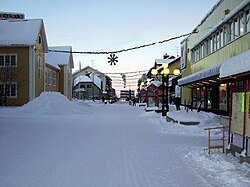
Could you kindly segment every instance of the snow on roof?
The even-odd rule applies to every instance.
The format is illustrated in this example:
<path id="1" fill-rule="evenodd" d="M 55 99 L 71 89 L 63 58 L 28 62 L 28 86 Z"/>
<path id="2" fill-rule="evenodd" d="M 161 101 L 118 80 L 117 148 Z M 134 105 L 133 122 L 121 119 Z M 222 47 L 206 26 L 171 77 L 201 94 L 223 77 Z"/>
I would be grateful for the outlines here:
<path id="1" fill-rule="evenodd" d="M 161 86 L 162 82 L 160 81 L 151 81 L 149 85 L 147 87 L 151 86 L 152 84 L 156 86 L 157 87 Z"/>
<path id="2" fill-rule="evenodd" d="M 43 20 L 41 19 L 27 19 L 21 20 L 17 19 L 19 20 L 0 20 L 0 46 L 22 45 L 26 46 L 34 46 L 36 43 L 40 30 L 42 29 L 43 38 L 45 47 L 45 51 L 47 52 L 47 47 L 48 49 L 47 42 L 44 27 Z"/>
<path id="3" fill-rule="evenodd" d="M 101 89 L 101 79 L 96 75 L 92 75 L 91 73 L 90 77 L 83 75 L 78 76 L 74 81 L 74 86 L 75 86 L 79 83 L 85 83 L 89 82 L 93 83 L 94 81 L 94 83 L 97 87 Z"/>
<path id="4" fill-rule="evenodd" d="M 202 42 L 202 41 L 208 37 L 218 29 L 221 25 L 225 23 L 230 19 L 238 12 L 247 5 L 250 1 L 250 0 L 246 0 L 244 1 L 237 6 L 228 14 L 219 22 L 214 26 L 207 32 L 198 40 L 191 46 L 190 45 L 190 49 L 192 49 Z M 198 27 L 199 26 L 195 27 L 198 28 Z M 217 6 L 216 4 L 215 6 Z"/>
<path id="5" fill-rule="evenodd" d="M 229 76 L 236 75 L 242 73 L 249 72 L 250 70 L 250 50 L 244 52 L 233 57 L 229 59 L 224 61 L 220 69 L 220 78 L 228 77 Z"/>
<path id="6" fill-rule="evenodd" d="M 217 64 L 213 66 L 211 66 L 211 67 L 200 71 L 189 75 L 185 77 L 178 80 L 178 84 L 179 86 L 187 84 L 193 82 L 207 78 L 212 77 L 216 75 L 219 75 L 220 68 L 222 64 L 223 63 L 218 63 L 220 64 Z"/>
<path id="7" fill-rule="evenodd" d="M 160 65 L 166 63 L 170 63 L 176 59 L 174 58 L 168 58 L 166 59 L 155 59 L 155 63 L 158 65 Z"/>
<path id="8" fill-rule="evenodd" d="M 70 61 L 70 53 L 53 52 L 48 52 L 50 53 L 45 54 L 45 62 L 48 64 L 53 65 L 51 66 L 58 68 L 59 66 L 57 65 L 68 65 Z M 68 51 L 72 51 L 72 47 L 70 46 L 55 46 L 53 47 L 49 47 L 49 50 Z"/>

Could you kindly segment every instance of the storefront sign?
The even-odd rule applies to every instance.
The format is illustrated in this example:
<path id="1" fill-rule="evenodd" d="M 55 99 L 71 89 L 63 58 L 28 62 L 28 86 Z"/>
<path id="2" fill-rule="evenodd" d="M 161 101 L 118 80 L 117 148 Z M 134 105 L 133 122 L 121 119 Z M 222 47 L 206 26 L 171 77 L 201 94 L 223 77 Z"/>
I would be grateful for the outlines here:
<path id="1" fill-rule="evenodd" d="M 0 20 L 11 19 L 25 19 L 25 15 L 20 13 L 12 13 L 0 12 Z"/>
<path id="2" fill-rule="evenodd" d="M 186 50 L 187 52 L 186 47 L 186 40 L 184 40 L 181 44 L 181 55 L 180 64 L 181 70 L 185 68 L 186 68 Z"/>

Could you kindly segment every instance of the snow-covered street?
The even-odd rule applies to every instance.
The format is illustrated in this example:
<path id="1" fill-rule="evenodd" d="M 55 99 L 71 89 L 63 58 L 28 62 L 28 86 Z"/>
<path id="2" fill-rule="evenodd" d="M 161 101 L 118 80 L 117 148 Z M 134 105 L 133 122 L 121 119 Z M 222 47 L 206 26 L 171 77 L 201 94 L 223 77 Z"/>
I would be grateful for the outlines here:
<path id="1" fill-rule="evenodd" d="M 77 113 L 71 111 L 70 107 L 61 113 L 47 114 L 45 110 L 53 109 L 56 105 L 45 107 L 40 110 L 28 111 L 29 106 L 18 108 L 0 108 L 0 186 L 28 186 L 45 187 L 92 186 L 124 186 L 128 187 L 145 186 L 155 187 L 172 186 L 249 186 L 250 182 L 250 168 L 248 164 L 239 164 L 237 158 L 219 153 L 216 151 L 209 156 L 203 149 L 207 147 L 207 138 L 203 127 L 191 126 L 187 127 L 167 122 L 161 115 L 153 112 L 145 112 L 142 107 L 133 107 L 125 103 L 119 103 L 111 104 L 79 102 L 74 101 L 75 109 L 82 110 Z M 62 104 L 61 108 L 67 106 Z M 185 128 L 190 128 L 186 132 Z"/>

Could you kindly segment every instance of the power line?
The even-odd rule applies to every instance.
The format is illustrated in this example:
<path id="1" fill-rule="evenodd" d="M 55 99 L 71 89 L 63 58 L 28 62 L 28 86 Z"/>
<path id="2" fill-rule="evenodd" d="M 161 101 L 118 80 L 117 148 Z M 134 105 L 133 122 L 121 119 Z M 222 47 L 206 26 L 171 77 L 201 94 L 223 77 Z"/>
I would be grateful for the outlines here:
<path id="1" fill-rule="evenodd" d="M 186 34 L 184 34 L 174 37 L 164 40 L 143 45 L 135 47 L 124 49 L 116 51 L 104 51 L 100 52 L 94 51 L 73 51 L 57 50 L 49 50 L 49 52 L 57 52 L 66 53 L 83 54 L 98 54 L 96 55 L 103 54 L 113 54 L 125 52 L 133 50 L 135 50 L 151 46 L 158 44 L 160 44 L 168 42 L 172 40 L 173 40 L 188 36 L 192 34 L 197 33 L 197 31 L 194 31 Z"/>
<path id="2" fill-rule="evenodd" d="M 127 72 L 117 73 L 104 73 L 106 74 L 129 74 L 138 73 L 147 72 L 149 70 L 142 70 L 140 71 Z M 112 75 L 108 75 L 110 76 Z"/>

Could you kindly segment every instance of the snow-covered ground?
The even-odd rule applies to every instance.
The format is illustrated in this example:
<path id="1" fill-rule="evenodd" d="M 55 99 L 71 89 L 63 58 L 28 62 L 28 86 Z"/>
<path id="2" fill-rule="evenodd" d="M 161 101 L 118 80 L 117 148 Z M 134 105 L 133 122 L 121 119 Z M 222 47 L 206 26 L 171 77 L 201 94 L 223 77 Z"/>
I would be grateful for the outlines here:
<path id="1" fill-rule="evenodd" d="M 85 186 L 89 187 L 94 186 L 124 186 L 128 187 L 141 186 L 157 187 L 174 186 L 221 186 L 250 186 L 250 166 L 244 163 L 240 164 L 239 159 L 230 155 L 226 155 L 216 150 L 209 155 L 205 149 L 207 145 L 207 134 L 204 130 L 205 127 L 224 125 L 226 120 L 210 113 L 189 113 L 187 118 L 199 120 L 200 124 L 196 126 L 185 126 L 168 122 L 161 115 L 154 112 L 145 112 L 143 107 L 132 107 L 126 103 L 104 104 L 98 101 L 69 101 L 59 93 L 43 93 L 41 96 L 24 106 L 12 108 L 6 107 L 0 109 L 0 186 L 16 186 L 21 187 L 33 186 L 40 187 L 49 186 L 54 187 L 69 186 L 80 187 Z M 172 111 L 168 114 L 180 119 L 187 119 L 186 112 L 182 111 Z"/>

